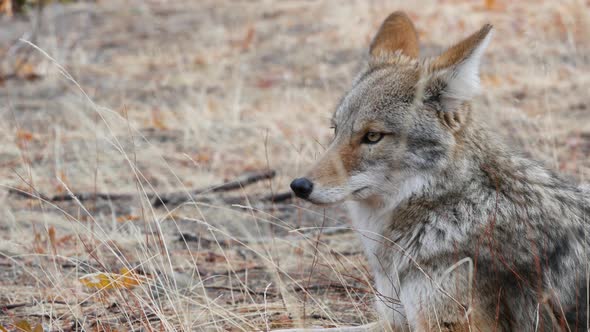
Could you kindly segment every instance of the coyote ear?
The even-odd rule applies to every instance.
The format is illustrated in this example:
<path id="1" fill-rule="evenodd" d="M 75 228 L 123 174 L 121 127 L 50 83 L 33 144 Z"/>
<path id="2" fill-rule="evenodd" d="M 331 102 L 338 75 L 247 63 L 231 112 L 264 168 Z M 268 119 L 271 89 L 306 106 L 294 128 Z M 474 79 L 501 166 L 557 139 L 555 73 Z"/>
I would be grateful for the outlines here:
<path id="1" fill-rule="evenodd" d="M 479 92 L 480 84 L 479 68 L 482 56 L 492 37 L 492 25 L 486 24 L 478 31 L 450 48 L 435 59 L 432 64 L 435 72 L 443 69 L 449 72 L 443 76 L 445 86 L 440 96 L 449 101 L 455 101 L 455 104 L 472 99 Z"/>
<path id="2" fill-rule="evenodd" d="M 405 13 L 400 11 L 396 11 L 390 15 L 385 19 L 370 45 L 370 54 L 373 56 L 379 56 L 391 54 L 399 51 L 405 55 L 415 59 L 419 56 L 418 38 L 417 33 L 413 24 L 409 17 Z"/>

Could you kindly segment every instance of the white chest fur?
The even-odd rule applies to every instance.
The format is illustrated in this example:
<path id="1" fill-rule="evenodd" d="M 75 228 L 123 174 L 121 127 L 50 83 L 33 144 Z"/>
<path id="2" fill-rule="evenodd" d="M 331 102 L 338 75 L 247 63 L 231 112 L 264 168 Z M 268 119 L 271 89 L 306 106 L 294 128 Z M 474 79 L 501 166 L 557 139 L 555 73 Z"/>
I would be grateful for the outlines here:
<path id="1" fill-rule="evenodd" d="M 403 307 L 393 301 L 399 298 L 400 285 L 398 275 L 398 268 L 393 268 L 384 269 L 385 266 L 392 266 L 393 262 L 384 260 L 396 260 L 392 255 L 397 254 L 394 252 L 384 255 L 383 247 L 388 247 L 388 239 L 382 235 L 384 228 L 390 220 L 391 216 L 391 211 L 377 210 L 361 202 L 347 202 L 350 216 L 353 222 L 353 226 L 363 245 L 364 251 L 374 276 L 376 295 L 376 308 L 383 319 L 385 319 L 391 323 L 403 324 L 404 319 L 403 314 Z"/>
<path id="2" fill-rule="evenodd" d="M 400 299 L 400 285 L 398 272 L 407 267 L 408 260 L 404 258 L 404 254 L 400 246 L 392 241 L 385 233 L 386 228 L 391 228 L 393 221 L 393 213 L 400 203 L 407 199 L 413 194 L 421 190 L 428 182 L 422 177 L 405 180 L 398 184 L 391 195 L 383 200 L 384 204 L 378 205 L 356 201 L 347 202 L 347 206 L 353 225 L 363 245 L 365 253 L 374 275 L 375 285 L 377 296 L 376 306 L 382 317 L 395 325 L 403 326 L 405 320 L 403 306 L 393 301 Z"/>

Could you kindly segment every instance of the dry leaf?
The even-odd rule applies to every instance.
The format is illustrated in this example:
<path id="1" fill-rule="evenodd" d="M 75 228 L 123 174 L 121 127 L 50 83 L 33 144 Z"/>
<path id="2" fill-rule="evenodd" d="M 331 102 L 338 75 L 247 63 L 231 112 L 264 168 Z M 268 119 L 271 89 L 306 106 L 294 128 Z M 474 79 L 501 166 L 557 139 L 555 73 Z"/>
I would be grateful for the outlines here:
<path id="1" fill-rule="evenodd" d="M 142 219 L 138 216 L 134 215 L 123 215 L 125 216 L 121 216 L 117 217 L 116 221 L 122 223 L 122 222 L 131 221 L 136 221 Z"/>
<path id="2" fill-rule="evenodd" d="M 34 251 L 37 253 L 41 254 L 45 253 L 45 250 L 42 248 L 44 247 L 43 242 L 39 233 L 35 233 L 34 240 L 33 239 Z"/>
<path id="3" fill-rule="evenodd" d="M 294 253 L 299 256 L 302 256 L 304 253 L 304 249 L 298 246 L 294 248 Z"/>
<path id="4" fill-rule="evenodd" d="M 48 229 L 48 235 L 51 247 L 53 248 L 54 254 L 57 250 L 56 243 L 57 245 L 56 236 L 56 231 L 54 226 L 50 226 Z"/>
<path id="5" fill-rule="evenodd" d="M 56 242 L 56 238 L 55 234 L 56 234 L 55 228 L 54 226 L 50 226 L 48 230 L 48 234 L 50 242 L 53 246 Z"/>
<path id="6" fill-rule="evenodd" d="M 276 82 L 276 79 L 270 78 L 261 78 L 257 80 L 256 85 L 258 88 L 265 89 L 271 88 Z"/>
<path id="7" fill-rule="evenodd" d="M 74 235 L 70 234 L 71 235 L 66 235 L 57 240 L 56 245 L 61 245 L 65 244 L 70 241 L 74 239 Z"/>
<path id="8" fill-rule="evenodd" d="M 484 0 L 484 10 L 490 10 L 500 11 L 505 9 L 505 5 L 499 1 L 493 0 Z"/>
<path id="9" fill-rule="evenodd" d="M 33 140 L 34 136 L 33 133 L 30 132 L 25 130 L 19 130 L 21 129 L 17 130 L 16 135 L 17 141 L 24 141 L 28 142 Z"/>
<path id="10" fill-rule="evenodd" d="M 40 78 L 41 76 L 36 72 L 35 67 L 34 65 L 30 63 L 23 60 L 17 60 L 16 65 L 16 74 L 19 78 L 27 80 L 35 80 Z"/>
<path id="11" fill-rule="evenodd" d="M 1 324 L 0 326 L 0 332 L 7 332 L 9 331 L 5 329 L 7 328 L 4 328 Z"/>
<path id="12" fill-rule="evenodd" d="M 194 155 L 192 159 L 195 163 L 203 165 L 204 164 L 208 164 L 212 161 L 213 157 L 212 151 L 207 149 L 203 149 Z"/>
<path id="13" fill-rule="evenodd" d="M 34 332 L 42 332 L 44 331 L 42 326 L 41 324 L 37 324 L 33 330 L 31 331 Z"/>
<path id="14" fill-rule="evenodd" d="M 28 321 L 24 320 L 19 320 L 15 325 L 15 326 L 18 332 L 19 331 L 32 332 L 32 329 Z"/>
<path id="15" fill-rule="evenodd" d="M 485 86 L 492 86 L 496 87 L 501 85 L 502 84 L 502 80 L 498 75 L 489 74 L 485 75 L 482 75 L 481 79 Z"/>
<path id="16" fill-rule="evenodd" d="M 0 0 L 0 14 L 5 14 L 9 17 L 12 17 L 14 14 L 12 6 L 12 0 Z"/>
<path id="17" fill-rule="evenodd" d="M 88 274 L 81 277 L 79 279 L 82 284 L 89 288 L 110 288 L 112 283 L 112 279 L 110 278 L 110 274 L 104 273 L 98 273 Z"/>
<path id="18" fill-rule="evenodd" d="M 120 271 L 121 279 L 121 284 L 126 288 L 131 288 L 140 284 L 141 283 L 140 278 L 138 275 L 126 268 L 122 268 Z"/>
<path id="19" fill-rule="evenodd" d="M 122 268 L 119 274 L 113 273 L 106 273 L 100 272 L 86 275 L 79 278 L 80 282 L 88 288 L 107 289 L 123 288 L 130 289 L 140 284 L 146 280 L 144 276 L 139 276 L 126 268 Z"/>
<path id="20" fill-rule="evenodd" d="M 249 49 L 254 39 L 255 35 L 255 30 L 253 26 L 250 26 L 244 39 L 242 40 L 241 47 L 242 50 L 245 51 Z"/>
<path id="21" fill-rule="evenodd" d="M 165 124 L 162 114 L 159 109 L 153 109 L 151 113 L 151 119 L 152 125 L 153 127 L 158 129 L 165 130 L 168 128 Z"/>
<path id="22" fill-rule="evenodd" d="M 199 66 L 203 66 L 207 65 L 207 62 L 204 56 L 200 55 L 199 55 L 195 57 L 194 61 L 193 61 L 195 65 Z"/>

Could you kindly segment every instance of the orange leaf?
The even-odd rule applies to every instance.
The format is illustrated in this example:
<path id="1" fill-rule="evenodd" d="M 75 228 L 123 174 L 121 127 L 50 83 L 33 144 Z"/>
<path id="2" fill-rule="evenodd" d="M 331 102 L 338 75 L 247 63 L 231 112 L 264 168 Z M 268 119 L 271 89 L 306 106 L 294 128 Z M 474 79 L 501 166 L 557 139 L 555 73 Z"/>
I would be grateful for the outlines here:
<path id="1" fill-rule="evenodd" d="M 42 241 L 41 236 L 39 233 L 35 233 L 34 239 L 33 242 L 35 252 L 41 254 L 45 252 L 45 251 L 43 248 L 44 245 L 43 245 Z"/>
<path id="2" fill-rule="evenodd" d="M 8 330 L 1 325 L 0 326 L 0 332 L 8 332 Z"/>
<path id="3" fill-rule="evenodd" d="M 255 31 L 254 27 L 250 26 L 245 37 L 242 41 L 241 45 L 241 49 L 244 51 L 248 50 L 253 41 L 255 35 Z"/>
<path id="4" fill-rule="evenodd" d="M 48 230 L 48 234 L 50 242 L 53 246 L 56 244 L 56 233 L 55 228 L 54 226 L 50 226 Z"/>
<path id="5" fill-rule="evenodd" d="M 140 219 L 140 217 L 135 215 L 123 215 L 125 216 L 121 216 L 117 217 L 116 221 L 119 222 L 134 221 L 136 221 Z"/>
<path id="6" fill-rule="evenodd" d="M 35 80 L 40 78 L 41 76 L 40 75 L 36 73 L 35 66 L 30 63 L 20 60 L 18 60 L 16 64 L 17 72 L 16 71 L 17 76 L 23 79 L 30 80 Z"/>
<path id="7" fill-rule="evenodd" d="M 19 320 L 15 325 L 15 327 L 17 328 L 17 332 L 18 331 L 32 332 L 32 329 L 29 323 L 25 320 Z"/>
<path id="8" fill-rule="evenodd" d="M 121 276 L 120 281 L 123 287 L 127 288 L 131 288 L 140 284 L 139 276 L 138 276 L 132 271 L 126 268 L 122 268 L 120 271 Z"/>
<path id="9" fill-rule="evenodd" d="M 484 9 L 487 10 L 494 10 L 498 11 L 503 10 L 505 9 L 505 5 L 499 1 L 493 0 L 484 0 Z"/>
<path id="10" fill-rule="evenodd" d="M 113 288 L 111 280 L 108 273 L 94 273 L 92 274 L 88 274 L 81 277 L 79 279 L 82 284 L 89 288 L 104 288 L 106 289 Z"/>
<path id="11" fill-rule="evenodd" d="M 486 74 L 488 75 L 482 75 L 482 80 L 485 85 L 494 86 L 499 86 L 502 84 L 502 80 L 499 76 L 491 74 Z"/>
<path id="12" fill-rule="evenodd" d="M 70 234 L 71 235 L 66 235 L 57 240 L 56 244 L 59 245 L 65 244 L 73 239 L 74 239 L 74 235 Z"/>
<path id="13" fill-rule="evenodd" d="M 163 130 L 167 129 L 167 127 L 164 121 L 164 119 L 159 109 L 153 109 L 151 113 L 151 119 L 153 127 L 159 129 Z"/>
<path id="14" fill-rule="evenodd" d="M 32 133 L 24 130 L 17 130 L 16 135 L 17 140 L 22 141 L 28 141 L 26 142 L 33 140 L 34 136 Z"/>
<path id="15" fill-rule="evenodd" d="M 33 330 L 32 332 L 42 332 L 44 331 L 42 326 L 41 324 L 37 324 Z"/>
<path id="16" fill-rule="evenodd" d="M 206 59 L 201 55 L 199 55 L 195 57 L 194 61 L 193 61 L 195 65 L 200 66 L 205 66 L 207 63 Z"/>
<path id="17" fill-rule="evenodd" d="M 193 161 L 199 164 L 209 164 L 212 160 L 212 153 L 211 151 L 207 149 L 203 149 L 203 150 L 198 152 L 197 154 L 192 157 Z"/>
<path id="18" fill-rule="evenodd" d="M 4 13 L 5 14 L 9 17 L 12 17 L 14 13 L 13 12 L 12 4 L 12 0 L 0 0 L 0 13 Z"/>
<path id="19" fill-rule="evenodd" d="M 20 129 L 16 131 L 16 145 L 20 148 L 22 149 L 26 147 L 26 143 L 29 142 L 34 139 L 34 137 L 32 133 L 27 131 L 21 130 Z"/>
<path id="20" fill-rule="evenodd" d="M 57 245 L 56 236 L 55 226 L 50 226 L 48 230 L 48 235 L 50 243 L 50 244 L 53 249 L 54 255 L 57 251 L 56 243 Z"/>
<path id="21" fill-rule="evenodd" d="M 138 275 L 123 267 L 119 274 L 113 273 L 102 273 L 102 272 L 85 275 L 79 278 L 80 282 L 88 288 L 106 289 L 125 288 L 132 288 L 140 284 L 146 280 L 146 278 Z"/>

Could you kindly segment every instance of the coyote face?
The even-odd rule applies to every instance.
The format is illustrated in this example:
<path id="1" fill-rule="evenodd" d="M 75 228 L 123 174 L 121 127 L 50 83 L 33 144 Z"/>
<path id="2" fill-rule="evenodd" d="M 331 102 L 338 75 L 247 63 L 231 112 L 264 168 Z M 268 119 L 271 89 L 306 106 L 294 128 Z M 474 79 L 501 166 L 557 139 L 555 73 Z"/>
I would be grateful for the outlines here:
<path id="1" fill-rule="evenodd" d="M 306 198 L 315 203 L 322 204 L 336 203 L 348 199 L 357 200 L 376 199 L 383 202 L 386 197 L 396 196 L 400 190 L 411 182 L 418 187 L 430 173 L 444 166 L 454 141 L 452 133 L 442 126 L 435 113 L 427 110 L 433 106 L 415 102 L 420 67 L 416 63 L 400 57 L 400 64 L 394 67 L 370 68 L 355 82 L 353 87 L 343 98 L 332 119 L 335 136 L 327 151 L 305 176 L 312 184 L 312 189 Z"/>
<path id="2" fill-rule="evenodd" d="M 419 61 L 416 33 L 409 19 L 403 13 L 394 13 L 385 22 L 371 45 L 369 62 L 342 99 L 332 118 L 335 137 L 326 152 L 304 177 L 293 181 L 291 187 L 298 196 L 317 204 L 330 204 L 348 200 L 361 200 L 384 205 L 397 202 L 428 184 L 430 178 L 446 169 L 454 155 L 460 150 L 462 127 L 468 124 L 469 116 L 467 101 L 478 91 L 478 65 L 481 55 L 491 36 L 491 26 L 486 25 L 478 32 L 435 59 Z"/>

